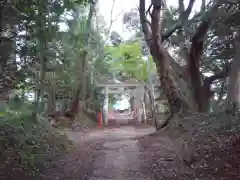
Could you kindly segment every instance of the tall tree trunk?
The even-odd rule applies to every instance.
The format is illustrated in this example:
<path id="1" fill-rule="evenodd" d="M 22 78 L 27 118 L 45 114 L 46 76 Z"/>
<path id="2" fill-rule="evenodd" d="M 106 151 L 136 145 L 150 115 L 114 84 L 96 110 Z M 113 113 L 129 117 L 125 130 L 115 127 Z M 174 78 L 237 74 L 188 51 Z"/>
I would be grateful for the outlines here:
<path id="1" fill-rule="evenodd" d="M 159 32 L 161 37 L 162 28 L 161 25 L 163 25 L 164 17 L 164 13 L 160 19 L 160 17 L 161 3 L 153 4 L 151 27 L 151 31 L 149 25 L 145 16 L 145 0 L 140 0 L 140 18 L 144 35 L 145 35 L 145 39 L 150 49 L 151 55 L 152 55 L 157 68 L 158 73 L 160 78 L 160 82 L 163 89 L 163 91 L 166 96 L 172 112 L 175 113 L 180 111 L 181 107 L 185 106 L 187 108 L 186 104 L 187 105 L 181 97 L 176 84 L 174 81 L 170 67 L 170 63 L 171 61 L 169 57 L 170 57 L 168 53 L 163 46 L 162 41 L 162 40 L 159 36 Z M 162 19 L 162 21 L 159 20 Z"/>
<path id="2" fill-rule="evenodd" d="M 48 114 L 54 113 L 56 109 L 56 96 L 55 89 L 55 85 L 52 81 L 51 83 L 52 80 L 51 79 L 49 84 L 48 91 L 48 106 L 47 108 Z"/>
<path id="3" fill-rule="evenodd" d="M 44 96 L 44 87 L 46 72 L 46 65 L 48 58 L 48 46 L 47 35 L 48 33 L 47 24 L 50 23 L 49 19 L 47 18 L 50 12 L 48 7 L 46 8 L 44 3 L 39 2 L 40 10 L 39 14 L 37 18 L 38 18 L 37 24 L 36 24 L 39 29 L 39 30 L 37 33 L 37 35 L 40 41 L 39 42 L 37 45 L 37 58 L 40 62 L 40 66 L 39 79 L 37 84 L 36 97 L 35 108 L 35 112 L 33 112 L 33 117 L 34 115 L 36 120 L 39 112 L 43 109 L 44 105 L 44 100 L 43 102 Z"/>
<path id="4" fill-rule="evenodd" d="M 164 46 L 163 42 L 171 36 L 175 32 L 178 30 L 184 30 L 184 26 L 191 12 L 195 0 L 190 0 L 187 8 L 185 10 L 183 0 L 179 0 L 179 20 L 169 31 L 163 32 L 165 23 L 165 17 L 167 9 L 165 0 L 160 1 L 158 0 L 152 0 L 152 9 L 150 14 L 151 22 L 148 21 L 145 14 L 145 0 L 140 0 L 140 19 L 145 39 L 150 49 L 151 54 L 157 67 L 162 89 L 167 98 L 172 113 L 178 112 L 183 109 L 189 109 L 194 111 L 203 112 L 209 111 L 210 100 L 213 94 L 211 90 L 211 85 L 216 79 L 226 77 L 227 70 L 211 77 L 203 79 L 200 70 L 200 62 L 203 51 L 204 37 L 208 30 L 212 20 L 212 14 L 216 12 L 218 4 L 214 2 L 212 7 L 203 17 L 201 22 L 191 40 L 191 45 L 189 53 L 185 52 L 185 61 L 187 64 L 187 68 L 180 66 L 176 62 L 171 56 L 168 51 Z M 182 39 L 184 41 L 182 34 L 178 32 L 178 34 Z"/>
<path id="5" fill-rule="evenodd" d="M 94 11 L 95 11 L 95 4 L 91 4 L 89 13 L 86 25 L 86 30 L 85 28 L 86 34 L 85 32 L 84 47 L 85 49 L 83 50 L 81 62 L 81 72 L 80 74 L 81 78 L 81 82 L 77 85 L 76 90 L 70 103 L 70 110 L 68 111 L 71 115 L 75 116 L 78 111 L 79 107 L 79 100 L 81 99 L 83 102 L 84 104 L 85 99 L 86 85 L 87 73 L 88 61 L 87 63 L 88 56 L 89 44 L 91 28 L 91 23 Z"/>
<path id="6" fill-rule="evenodd" d="M 239 37 L 238 40 L 235 41 L 235 45 L 236 53 L 234 58 L 232 64 L 230 72 L 228 85 L 227 100 L 228 109 L 236 110 L 236 109 L 240 108 L 240 49 L 239 51 L 240 44 Z"/>
<path id="7" fill-rule="evenodd" d="M 179 112 L 182 107 L 189 108 L 182 98 L 180 96 L 179 92 L 172 76 L 170 75 L 172 74 L 170 68 L 169 64 L 166 63 L 168 63 L 168 59 L 164 56 L 161 56 L 160 53 L 157 53 L 156 59 L 155 61 L 157 68 L 158 73 L 160 78 L 160 82 L 163 89 L 164 94 L 165 94 L 169 104 L 172 112 L 175 113 Z M 161 62 L 159 61 L 160 59 L 161 61 Z"/>
<path id="8" fill-rule="evenodd" d="M 189 57 L 187 65 L 188 70 L 191 84 L 192 86 L 193 92 L 193 96 L 197 105 L 197 110 L 200 112 L 206 112 L 208 108 L 209 104 L 208 100 L 210 99 L 209 95 L 211 83 L 207 83 L 203 84 L 202 73 L 201 75 L 200 68 L 200 61 L 203 50 L 203 42 L 204 44 L 203 38 L 206 33 L 207 33 L 210 23 L 210 19 L 203 21 L 200 25 L 192 38 L 192 42 L 189 54 Z"/>

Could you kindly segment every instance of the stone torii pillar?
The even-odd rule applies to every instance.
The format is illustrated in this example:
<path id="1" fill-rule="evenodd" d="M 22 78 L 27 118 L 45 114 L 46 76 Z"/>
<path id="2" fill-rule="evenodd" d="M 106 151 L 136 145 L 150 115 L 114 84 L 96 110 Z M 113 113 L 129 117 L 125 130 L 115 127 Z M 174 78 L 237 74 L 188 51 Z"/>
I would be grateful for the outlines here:
<path id="1" fill-rule="evenodd" d="M 104 92 L 104 101 L 103 110 L 104 120 L 104 124 L 106 124 L 107 126 L 108 122 L 108 87 L 105 87 Z"/>
<path id="2" fill-rule="evenodd" d="M 144 92 L 144 87 L 145 86 L 141 85 L 139 86 L 135 89 L 134 98 L 134 104 L 136 105 L 134 105 L 137 109 L 138 110 L 137 113 L 137 120 L 140 124 L 142 120 L 143 110 L 142 103 Z"/>

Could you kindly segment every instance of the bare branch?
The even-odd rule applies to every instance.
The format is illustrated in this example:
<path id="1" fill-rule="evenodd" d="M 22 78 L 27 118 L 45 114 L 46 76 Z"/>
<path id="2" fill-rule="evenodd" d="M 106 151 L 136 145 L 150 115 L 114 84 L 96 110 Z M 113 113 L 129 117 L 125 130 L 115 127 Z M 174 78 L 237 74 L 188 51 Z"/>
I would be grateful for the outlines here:
<path id="1" fill-rule="evenodd" d="M 151 14 L 150 11 L 153 5 L 152 3 L 151 3 L 146 12 L 146 16 L 148 12 L 151 16 Z"/>
<path id="2" fill-rule="evenodd" d="M 110 17 L 110 22 L 108 30 L 108 35 L 109 37 L 110 30 L 112 26 L 113 22 L 113 16 L 112 18 L 113 14 L 113 11 L 115 3 L 116 0 L 113 0 L 113 3 L 111 8 Z"/>
<path id="3" fill-rule="evenodd" d="M 205 11 L 206 4 L 206 0 L 202 0 L 201 11 Z"/>
<path id="4" fill-rule="evenodd" d="M 212 84 L 215 80 L 219 79 L 223 79 L 227 77 L 228 76 L 230 72 L 231 66 L 232 63 L 229 63 L 222 71 L 213 75 L 209 77 L 205 78 L 204 83 L 208 83 Z"/>
<path id="5" fill-rule="evenodd" d="M 179 0 L 179 10 L 180 12 L 179 21 L 175 24 L 166 32 L 162 35 L 162 41 L 166 40 L 177 30 L 182 28 L 188 19 L 193 7 L 195 0 L 190 0 L 188 6 L 186 10 L 184 10 L 184 7 L 183 0 Z"/>
<path id="6" fill-rule="evenodd" d="M 109 42 L 110 32 L 113 24 L 124 11 L 123 9 L 118 15 L 117 13 L 117 15 L 113 20 L 113 12 L 115 4 L 115 1 L 117 0 L 113 0 L 113 2 L 110 13 L 110 20 L 109 24 L 110 23 L 108 28 L 107 31 L 106 35 L 107 33 L 107 35 L 105 43 L 106 44 Z"/>
<path id="7" fill-rule="evenodd" d="M 160 35 L 160 13 L 162 6 L 162 4 L 157 0 L 152 0 L 153 7 L 152 14 L 151 26 L 152 34 L 153 35 L 152 39 L 154 43 L 155 44 L 156 44 L 157 46 Z"/>
<path id="8" fill-rule="evenodd" d="M 180 0 L 178 1 L 179 5 L 179 9 L 178 7 L 179 11 L 180 14 L 184 13 L 185 9 L 184 4 L 184 0 Z"/>
<path id="9" fill-rule="evenodd" d="M 166 11 L 167 13 L 167 8 L 166 1 L 164 0 L 162 0 L 162 9 L 163 9 L 161 14 L 161 18 L 159 24 L 159 34 L 160 32 L 159 40 L 162 41 L 162 34 L 164 30 L 165 21 Z"/>
<path id="10" fill-rule="evenodd" d="M 158 9 L 159 11 L 161 9 L 162 5 L 162 1 L 160 0 L 151 0 L 152 3 L 154 7 Z"/>
<path id="11" fill-rule="evenodd" d="M 168 38 L 172 36 L 172 35 L 176 30 L 181 29 L 182 26 L 181 23 L 177 22 L 174 26 L 173 24 L 173 27 L 162 35 L 162 41 L 164 41 L 168 39 Z"/>
<path id="12" fill-rule="evenodd" d="M 192 11 L 192 10 L 195 0 L 190 0 L 187 8 L 184 14 L 185 14 L 185 18 L 184 16 L 185 20 L 187 20 L 189 16 Z"/>
<path id="13" fill-rule="evenodd" d="M 142 30 L 145 37 L 146 42 L 149 43 L 149 39 L 151 35 L 150 32 L 149 25 L 148 27 L 148 22 L 145 15 L 145 0 L 139 0 L 139 5 L 140 21 L 142 26 Z"/>

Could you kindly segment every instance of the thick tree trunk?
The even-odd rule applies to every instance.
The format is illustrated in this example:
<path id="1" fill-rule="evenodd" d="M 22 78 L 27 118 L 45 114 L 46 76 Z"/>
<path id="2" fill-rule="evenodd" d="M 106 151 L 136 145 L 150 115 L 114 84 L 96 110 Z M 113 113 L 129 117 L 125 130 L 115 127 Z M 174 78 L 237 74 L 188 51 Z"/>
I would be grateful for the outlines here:
<path id="1" fill-rule="evenodd" d="M 56 108 L 56 97 L 55 90 L 53 86 L 53 85 L 50 84 L 48 91 L 48 102 L 47 106 L 48 106 L 47 108 L 48 114 L 51 114 L 55 112 Z"/>
<path id="2" fill-rule="evenodd" d="M 161 55 L 160 52 L 156 52 L 156 54 L 155 58 L 154 58 L 157 68 L 157 69 L 160 79 L 161 86 L 170 106 L 171 111 L 175 113 L 179 112 L 183 106 L 186 106 L 186 104 L 179 96 L 178 90 L 176 86 L 172 77 L 171 76 L 170 67 L 167 63 L 167 58 Z M 153 51 L 152 55 L 154 55 L 155 54 Z"/>
<path id="3" fill-rule="evenodd" d="M 140 0 L 140 18 L 145 39 L 150 49 L 151 55 L 152 55 L 156 65 L 160 80 L 161 85 L 163 89 L 163 91 L 166 96 L 172 112 L 175 113 L 179 112 L 182 107 L 188 108 L 187 105 L 181 97 L 176 82 L 174 82 L 173 76 L 170 64 L 171 62 L 170 57 L 168 53 L 163 46 L 161 38 L 159 37 L 159 33 L 162 34 L 162 27 L 164 19 L 164 15 L 163 13 L 161 18 L 162 20 L 160 23 L 160 17 L 161 3 L 155 2 L 153 2 L 157 4 L 153 4 L 151 27 L 151 29 L 150 30 L 149 24 L 145 16 L 145 2 L 144 0 Z"/>
<path id="4" fill-rule="evenodd" d="M 148 10 L 152 21 L 150 23 L 146 17 L 145 6 L 145 0 L 140 0 L 140 5 L 139 9 L 140 13 L 140 19 L 145 39 L 150 49 L 151 54 L 157 67 L 157 70 L 160 78 L 161 86 L 169 104 L 171 112 L 169 117 L 163 125 L 164 126 L 168 123 L 173 114 L 183 110 L 188 110 L 202 112 L 209 112 L 210 100 L 213 94 L 211 90 L 211 84 L 217 79 L 226 77 L 227 73 L 227 70 L 225 70 L 208 78 L 203 79 L 200 70 L 200 62 L 203 51 L 204 37 L 208 30 L 212 20 L 212 15 L 217 9 L 218 3 L 213 3 L 213 5 L 206 15 L 204 15 L 196 31 L 191 39 L 191 46 L 189 52 L 185 52 L 185 61 L 187 64 L 187 68 L 181 66 L 173 59 L 168 51 L 164 46 L 163 42 L 171 36 L 177 30 L 183 31 L 186 23 L 190 14 L 195 0 L 190 0 L 187 8 L 185 10 L 183 0 L 179 0 L 179 13 L 180 13 L 178 22 L 168 31 L 164 32 L 165 17 L 167 12 L 166 1 L 164 0 L 152 0 L 151 10 Z M 183 42 L 185 40 L 183 36 L 177 32 L 181 37 Z M 205 0 L 201 3 L 205 4 Z"/>
<path id="5" fill-rule="evenodd" d="M 202 75 L 200 71 L 200 61 L 203 50 L 203 42 L 204 44 L 203 38 L 205 34 L 206 34 L 210 24 L 210 20 L 206 20 L 201 23 L 196 32 L 192 38 L 192 42 L 189 54 L 189 57 L 187 65 L 189 76 L 193 91 L 193 96 L 197 105 L 197 110 L 200 112 L 204 112 L 208 111 L 209 102 L 208 102 L 211 96 L 210 95 L 210 89 L 211 83 L 203 83 Z"/>
<path id="6" fill-rule="evenodd" d="M 65 114 L 65 116 L 70 117 L 74 117 L 78 112 L 79 106 L 79 102 L 80 88 L 78 88 L 74 93 L 73 91 L 73 96 L 69 103 L 69 107 Z"/>

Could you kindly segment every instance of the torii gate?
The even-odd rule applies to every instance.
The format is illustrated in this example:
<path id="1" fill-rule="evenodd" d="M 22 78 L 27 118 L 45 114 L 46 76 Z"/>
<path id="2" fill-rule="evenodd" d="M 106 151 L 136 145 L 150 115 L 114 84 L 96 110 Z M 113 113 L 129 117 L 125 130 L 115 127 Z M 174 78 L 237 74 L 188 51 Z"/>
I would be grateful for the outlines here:
<path id="1" fill-rule="evenodd" d="M 113 88 L 131 88 L 130 90 L 125 90 L 122 92 L 128 92 L 128 95 L 130 91 L 134 92 L 130 95 L 135 96 L 134 101 L 135 106 L 138 110 L 137 118 L 140 123 L 141 121 L 141 117 L 143 112 L 142 110 L 141 103 L 144 97 L 144 86 L 147 84 L 133 83 L 104 83 L 102 84 L 96 84 L 98 88 L 99 87 L 104 87 L 104 97 L 105 95 L 104 102 L 103 110 L 104 118 L 104 124 L 108 124 L 108 94 L 111 93 L 118 93 L 122 91 L 120 90 L 110 90 Z M 132 88 L 136 88 L 133 91 Z"/>

